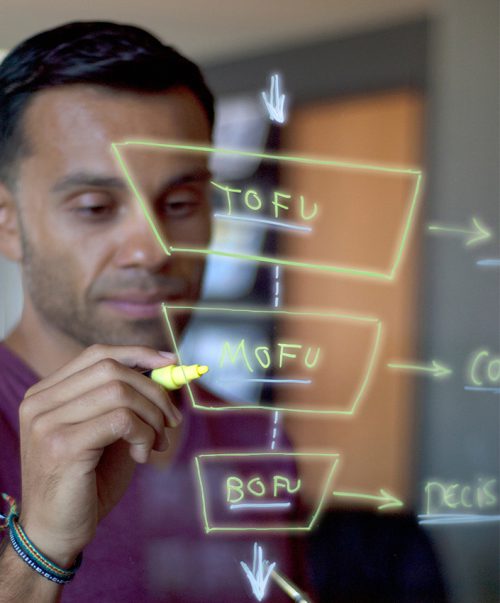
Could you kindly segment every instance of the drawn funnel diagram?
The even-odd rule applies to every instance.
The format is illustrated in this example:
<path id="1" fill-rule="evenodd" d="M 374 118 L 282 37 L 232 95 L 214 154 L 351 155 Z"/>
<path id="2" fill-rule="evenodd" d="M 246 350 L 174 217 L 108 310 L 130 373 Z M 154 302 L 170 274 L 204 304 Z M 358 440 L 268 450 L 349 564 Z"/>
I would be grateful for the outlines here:
<path id="1" fill-rule="evenodd" d="M 205 531 L 274 531 L 278 533 L 312 530 L 328 498 L 334 495 L 373 499 L 380 509 L 401 506 L 401 502 L 381 488 L 377 496 L 334 491 L 334 483 L 341 459 L 338 451 L 292 453 L 280 450 L 279 426 L 282 413 L 352 418 L 363 405 L 379 363 L 384 332 L 381 318 L 334 308 L 319 311 L 311 308 L 292 308 L 283 303 L 282 271 L 304 271 L 328 278 L 340 277 L 383 284 L 397 279 L 417 212 L 422 175 L 420 170 L 360 164 L 319 158 L 278 155 L 159 141 L 125 141 L 111 145 L 117 160 L 164 254 L 200 264 L 208 257 L 224 258 L 241 268 L 250 265 L 268 268 L 275 280 L 274 294 L 265 306 L 239 305 L 235 303 L 188 303 L 167 301 L 161 306 L 168 336 L 181 364 L 196 360 L 184 357 L 177 325 L 185 325 L 188 318 L 201 318 L 207 323 L 231 322 L 230 336 L 212 340 L 209 358 L 203 350 L 203 362 L 210 366 L 210 379 L 227 385 L 228 403 L 221 403 L 220 397 L 203 394 L 199 400 L 196 387 L 185 386 L 192 408 L 199 412 L 215 413 L 268 412 L 272 434 L 268 450 L 224 451 L 223 455 L 209 450 L 193 459 Z M 314 197 L 305 191 L 280 188 L 269 190 L 247 183 L 234 184 L 215 174 L 210 180 L 208 194 L 216 200 L 213 216 L 215 223 L 279 234 L 280 245 L 257 252 L 244 247 L 229 250 L 220 239 L 207 246 L 196 246 L 190 239 L 189 231 L 168 227 L 159 221 L 140 185 L 140 174 L 133 170 L 135 153 L 167 154 L 171 165 L 203 171 L 213 155 L 231 160 L 248 158 L 298 171 L 306 170 L 311 182 L 327 170 L 330 187 L 316 187 Z M 305 388 L 326 372 L 328 376 L 328 395 L 325 400 L 302 395 Z M 238 385 L 250 382 L 262 385 L 258 402 L 248 403 L 237 398 Z M 315 506 L 297 519 L 298 498 L 303 487 L 315 492 Z M 316 235 L 335 241 L 335 245 L 319 248 L 298 243 Z M 312 468 L 297 480 L 294 463 Z M 327 332 L 332 346 L 322 348 L 319 334 Z M 380 228 L 381 203 L 388 218 Z M 307 475 L 315 475 L 318 483 L 307 484 Z M 329 217 L 342 216 L 338 224 Z M 272 330 L 268 338 L 261 335 Z"/>
<path id="2" fill-rule="evenodd" d="M 306 312 L 283 310 L 262 310 L 249 308 L 191 307 L 163 304 L 163 311 L 173 346 L 180 362 L 184 363 L 179 338 L 175 332 L 175 324 L 179 323 L 178 316 L 188 313 L 195 317 L 201 317 L 209 321 L 229 314 L 232 320 L 231 337 L 215 343 L 210 352 L 213 356 L 209 360 L 212 380 L 230 384 L 237 384 L 247 381 L 267 384 L 266 391 L 258 404 L 221 405 L 215 398 L 211 401 L 205 395 L 202 402 L 197 399 L 196 388 L 186 385 L 193 408 L 216 412 L 241 411 L 254 409 L 315 414 L 336 414 L 351 415 L 355 412 L 367 389 L 379 355 L 381 345 L 382 323 L 376 318 L 331 312 Z M 322 325 L 331 332 L 332 340 L 351 338 L 356 348 L 353 352 L 357 360 L 355 366 L 351 361 L 351 357 L 336 358 L 335 362 L 328 356 L 328 351 L 315 344 L 312 337 L 310 341 L 286 338 L 277 338 L 272 342 L 253 341 L 248 335 L 253 331 L 259 333 L 264 331 L 260 324 L 271 319 L 278 322 L 284 331 L 296 321 L 307 324 Z M 306 405 L 301 404 L 297 392 L 311 384 L 320 370 L 328 370 L 336 391 L 331 400 L 308 400 Z"/>
<path id="3" fill-rule="evenodd" d="M 245 531 L 268 532 L 298 532 L 311 530 L 315 523 L 329 494 L 339 458 L 338 454 L 285 453 L 279 452 L 252 452 L 242 453 L 203 454 L 196 457 L 195 466 L 201 494 L 203 522 L 206 532 L 238 532 Z M 299 460 L 317 465 L 320 471 L 320 479 L 316 479 L 313 485 L 316 490 L 316 506 L 310 509 L 301 508 L 298 502 L 304 484 L 303 480 L 293 476 L 292 462 Z M 286 520 L 287 512 L 292 519 Z M 237 471 L 233 470 L 237 464 Z"/>
<path id="4" fill-rule="evenodd" d="M 249 262 L 387 281 L 394 279 L 400 266 L 416 211 L 422 175 L 419 170 L 366 165 L 331 160 L 269 154 L 173 143 L 126 141 L 112 144 L 112 150 L 165 253 L 169 255 L 174 254 L 228 257 Z M 212 192 L 216 192 L 222 199 L 222 209 L 214 214 L 214 219 L 256 225 L 279 230 L 283 236 L 313 236 L 322 230 L 345 242 L 332 258 L 327 248 L 318 256 L 305 257 L 300 253 L 294 253 L 289 257 L 283 257 L 278 251 L 275 255 L 252 254 L 241 251 L 230 252 L 219 246 L 201 247 L 190 244 L 188 238 L 179 238 L 179 233 L 171 233 L 169 240 L 158 224 L 142 194 L 136 177 L 127 160 L 132 153 L 143 152 L 147 149 L 150 153 L 168 152 L 172 161 L 181 165 L 186 158 L 196 158 L 201 164 L 213 155 L 225 157 L 258 158 L 262 161 L 308 171 L 328 170 L 336 178 L 338 193 L 333 196 L 324 190 L 320 198 L 309 199 L 298 191 L 274 190 L 269 196 L 252 187 L 242 189 L 217 179 L 211 181 Z M 384 204 L 393 207 L 392 218 L 380 229 L 373 229 L 367 236 L 372 240 L 361 247 L 356 245 L 357 220 L 376 222 L 375 218 L 380 210 L 380 197 Z M 336 233 L 334 224 L 322 219 L 322 206 L 334 204 L 339 213 L 354 204 L 360 207 L 359 217 Z M 371 247 L 386 239 L 394 242 L 383 258 L 372 258 Z M 373 197 L 365 195 L 367 189 L 373 191 Z"/>

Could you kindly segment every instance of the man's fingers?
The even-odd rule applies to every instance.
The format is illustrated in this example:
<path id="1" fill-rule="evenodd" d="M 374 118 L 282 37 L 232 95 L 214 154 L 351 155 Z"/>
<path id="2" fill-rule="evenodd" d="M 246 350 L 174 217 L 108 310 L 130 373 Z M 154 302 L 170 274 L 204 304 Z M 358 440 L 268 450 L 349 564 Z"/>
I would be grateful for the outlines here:
<path id="1" fill-rule="evenodd" d="M 131 368 L 140 368 L 147 370 L 157 368 L 174 363 L 176 359 L 175 355 L 165 352 L 160 352 L 152 348 L 144 346 L 110 346 L 97 344 L 89 347 L 84 352 L 52 374 L 51 376 L 45 378 L 33 386 L 28 390 L 27 395 L 32 395 L 51 387 L 72 375 L 89 367 L 105 359 L 112 359 L 122 364 Z"/>
<path id="2" fill-rule="evenodd" d="M 137 415 L 140 419 L 153 428 L 156 433 L 154 448 L 158 450 L 165 450 L 168 444 L 165 432 L 165 425 L 171 426 L 162 410 L 128 384 L 121 381 L 111 381 L 76 398 L 52 410 L 37 416 L 34 423 L 46 423 L 48 427 L 58 425 L 74 425 L 92 420 L 120 408 L 127 408 Z"/>
<path id="3" fill-rule="evenodd" d="M 64 436 L 56 440 L 65 450 L 55 450 L 56 455 L 79 461 L 91 461 L 90 471 L 99 458 L 96 453 L 120 440 L 124 440 L 130 444 L 130 455 L 137 463 L 146 463 L 155 444 L 156 434 L 154 429 L 139 418 L 132 410 L 125 408 L 118 408 L 83 423 L 62 430 Z M 84 454 L 88 451 L 88 456 Z"/>
<path id="4" fill-rule="evenodd" d="M 34 417 L 65 404 L 69 400 L 88 396 L 100 388 L 114 384 L 118 402 L 126 400 L 125 391 L 119 390 L 118 382 L 129 386 L 144 397 L 150 400 L 164 413 L 167 425 L 174 427 L 178 425 L 182 417 L 171 401 L 167 391 L 155 382 L 134 370 L 120 364 L 117 360 L 106 358 L 100 360 L 92 366 L 87 367 L 55 384 L 51 387 L 32 394 L 22 402 L 21 408 L 21 416 L 28 421 Z M 164 359 L 163 366 L 166 364 Z"/>

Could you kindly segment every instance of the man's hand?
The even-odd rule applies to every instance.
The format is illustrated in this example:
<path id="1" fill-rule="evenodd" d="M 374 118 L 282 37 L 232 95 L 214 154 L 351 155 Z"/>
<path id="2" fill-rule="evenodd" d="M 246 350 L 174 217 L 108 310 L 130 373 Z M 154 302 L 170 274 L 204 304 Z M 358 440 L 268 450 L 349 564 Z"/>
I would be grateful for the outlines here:
<path id="1" fill-rule="evenodd" d="M 182 417 L 170 400 L 167 391 L 135 369 L 149 370 L 170 364 L 175 360 L 149 348 L 136 346 L 108 346 L 96 345 L 87 349 L 78 357 L 28 390 L 20 408 L 21 459 L 22 467 L 22 511 L 20 521 L 30 539 L 47 557 L 64 567 L 72 564 L 78 554 L 93 538 L 99 521 L 119 501 L 129 484 L 136 463 L 146 463 L 152 450 L 164 451 L 169 447 L 164 427 L 176 427 Z"/>

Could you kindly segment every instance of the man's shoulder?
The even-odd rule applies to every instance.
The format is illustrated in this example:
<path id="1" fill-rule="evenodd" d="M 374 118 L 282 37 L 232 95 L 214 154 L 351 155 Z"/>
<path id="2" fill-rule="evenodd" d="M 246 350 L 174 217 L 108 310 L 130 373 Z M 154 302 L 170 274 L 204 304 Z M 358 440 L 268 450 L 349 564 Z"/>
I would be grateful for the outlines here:
<path id="1" fill-rule="evenodd" d="M 17 409 L 27 390 L 40 379 L 26 363 L 6 346 L 4 342 L 0 342 L 0 411 L 4 414 L 8 415 L 14 412 L 17 414 Z"/>
<path id="2" fill-rule="evenodd" d="M 16 498 L 20 496 L 21 490 L 20 486 L 19 461 L 19 426 L 18 413 L 19 405 L 24 397 L 26 390 L 39 380 L 36 374 L 15 354 L 2 342 L 0 342 L 0 441 L 2 445 L 2 452 L 0 456 L 0 490 L 7 492 Z"/>

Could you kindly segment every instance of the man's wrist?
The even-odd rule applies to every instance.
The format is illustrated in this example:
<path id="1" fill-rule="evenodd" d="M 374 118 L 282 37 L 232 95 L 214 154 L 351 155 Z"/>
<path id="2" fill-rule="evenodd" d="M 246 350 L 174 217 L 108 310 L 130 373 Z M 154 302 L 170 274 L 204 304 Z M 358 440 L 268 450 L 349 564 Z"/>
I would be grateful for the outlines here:
<path id="1" fill-rule="evenodd" d="M 32 544 L 46 557 L 55 564 L 64 569 L 69 569 L 74 565 L 81 551 L 74 548 L 63 542 L 59 539 L 54 538 L 54 534 L 48 531 L 42 527 L 21 515 L 19 521 Z"/>
<path id="2" fill-rule="evenodd" d="M 60 599 L 60 594 L 62 591 L 62 586 L 47 580 L 27 566 L 23 561 L 16 553 L 12 547 L 7 536 L 3 538 L 0 550 L 0 603 L 24 603 L 27 601 L 35 601 L 38 603 L 54 603 Z"/>

